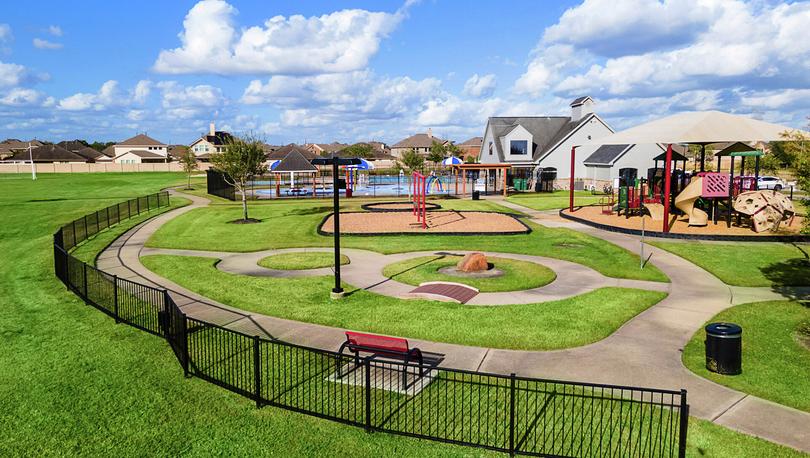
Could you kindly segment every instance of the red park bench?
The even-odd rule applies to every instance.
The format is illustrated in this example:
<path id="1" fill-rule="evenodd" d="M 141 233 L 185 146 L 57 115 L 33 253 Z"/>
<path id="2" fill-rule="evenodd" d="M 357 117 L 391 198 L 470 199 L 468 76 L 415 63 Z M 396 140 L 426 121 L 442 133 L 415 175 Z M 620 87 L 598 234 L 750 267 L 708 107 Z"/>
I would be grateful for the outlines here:
<path id="1" fill-rule="evenodd" d="M 389 359 L 399 360 L 404 362 L 403 371 L 403 388 L 407 387 L 407 368 L 410 363 L 418 363 L 420 377 L 424 376 L 424 363 L 422 352 L 417 348 L 410 348 L 407 339 L 370 334 L 350 331 L 345 331 L 347 340 L 342 344 L 338 353 L 343 354 L 344 349 L 348 349 L 355 357 L 355 368 L 360 365 L 360 353 L 366 353 L 372 355 L 372 357 L 381 357 Z M 340 373 L 340 367 L 338 367 L 338 377 L 343 377 Z"/>

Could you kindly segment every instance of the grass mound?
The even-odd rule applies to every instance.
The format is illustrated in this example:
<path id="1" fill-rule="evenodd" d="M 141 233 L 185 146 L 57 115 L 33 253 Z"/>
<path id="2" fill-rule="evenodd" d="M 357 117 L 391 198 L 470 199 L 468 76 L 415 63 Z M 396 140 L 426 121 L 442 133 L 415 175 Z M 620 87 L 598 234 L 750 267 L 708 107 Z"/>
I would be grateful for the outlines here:
<path id="1" fill-rule="evenodd" d="M 334 266 L 334 254 L 330 252 L 295 252 L 293 253 L 283 253 L 269 256 L 262 259 L 257 263 L 261 266 L 269 269 L 284 270 L 300 270 L 330 267 Z M 345 265 L 350 263 L 349 257 L 341 254 L 340 264 Z"/>

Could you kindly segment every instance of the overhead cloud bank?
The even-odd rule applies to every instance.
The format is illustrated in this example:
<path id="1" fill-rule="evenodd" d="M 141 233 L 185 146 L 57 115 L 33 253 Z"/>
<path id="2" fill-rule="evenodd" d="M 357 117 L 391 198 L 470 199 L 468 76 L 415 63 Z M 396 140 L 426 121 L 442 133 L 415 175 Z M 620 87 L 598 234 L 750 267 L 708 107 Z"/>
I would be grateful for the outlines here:
<path id="1" fill-rule="evenodd" d="M 379 44 L 404 16 L 403 10 L 395 13 L 374 12 L 358 9 L 343 10 L 319 16 L 305 17 L 300 15 L 271 17 L 261 25 L 238 30 L 235 25 L 236 8 L 223 0 L 202 0 L 191 9 L 184 20 L 184 29 L 179 35 L 182 45 L 175 49 L 161 51 L 154 65 L 155 72 L 172 74 L 197 73 L 236 74 L 308 74 L 346 72 L 363 69 L 379 48 Z"/>

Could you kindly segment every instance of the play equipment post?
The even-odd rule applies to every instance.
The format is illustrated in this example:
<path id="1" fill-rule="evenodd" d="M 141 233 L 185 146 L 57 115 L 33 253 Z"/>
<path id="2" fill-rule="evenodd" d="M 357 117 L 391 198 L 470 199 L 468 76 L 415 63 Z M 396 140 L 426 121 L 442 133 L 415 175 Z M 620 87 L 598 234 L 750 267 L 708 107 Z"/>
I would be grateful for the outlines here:
<path id="1" fill-rule="evenodd" d="M 426 219 L 426 177 L 422 174 L 418 172 L 413 172 L 413 201 L 414 215 L 417 216 L 417 222 L 421 221 L 423 229 L 427 228 Z"/>

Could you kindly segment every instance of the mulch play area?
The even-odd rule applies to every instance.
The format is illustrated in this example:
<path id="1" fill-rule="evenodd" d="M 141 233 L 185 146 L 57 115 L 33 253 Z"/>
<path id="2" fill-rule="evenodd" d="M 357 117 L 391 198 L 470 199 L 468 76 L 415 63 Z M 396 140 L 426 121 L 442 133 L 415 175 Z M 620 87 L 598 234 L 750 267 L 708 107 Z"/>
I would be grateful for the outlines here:
<path id="1" fill-rule="evenodd" d="M 725 219 L 719 220 L 716 225 L 710 221 L 708 225 L 701 227 L 688 225 L 688 218 L 684 216 L 679 217 L 671 216 L 670 232 L 676 234 L 709 235 L 742 236 L 749 236 L 753 237 L 781 235 L 792 236 L 799 235 L 803 224 L 803 217 L 797 215 L 789 226 L 785 223 L 781 224 L 778 232 L 765 231 L 757 233 L 752 230 L 745 217 L 741 218 L 741 224 L 737 225 L 736 218 L 733 218 L 731 227 L 727 227 Z M 578 218 L 596 223 L 625 229 L 640 230 L 642 225 L 642 218 L 638 216 L 627 218 L 623 215 L 619 216 L 603 214 L 599 206 L 587 206 L 576 209 L 571 215 Z M 653 220 L 648 216 L 644 216 L 644 226 L 647 231 L 661 231 L 662 220 Z M 562 213 L 570 214 L 567 209 Z"/>
<path id="2" fill-rule="evenodd" d="M 340 214 L 340 233 L 345 234 L 365 235 L 411 233 L 416 234 L 519 234 L 528 233 L 532 230 L 514 215 L 506 213 L 475 211 L 431 211 L 426 213 L 427 228 L 423 229 L 415 215 L 408 211 L 398 211 L 394 212 L 349 212 Z M 320 226 L 319 232 L 333 234 L 333 215 L 329 215 Z"/>

